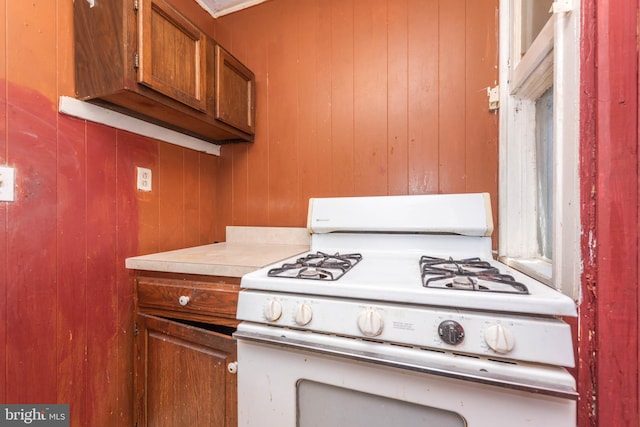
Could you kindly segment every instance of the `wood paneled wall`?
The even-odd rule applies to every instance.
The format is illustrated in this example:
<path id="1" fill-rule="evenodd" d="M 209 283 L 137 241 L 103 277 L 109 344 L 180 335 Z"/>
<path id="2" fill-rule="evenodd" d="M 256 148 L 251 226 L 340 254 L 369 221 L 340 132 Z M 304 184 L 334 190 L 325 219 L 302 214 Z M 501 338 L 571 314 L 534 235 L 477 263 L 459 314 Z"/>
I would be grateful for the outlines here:
<path id="1" fill-rule="evenodd" d="M 255 144 L 224 146 L 222 152 L 225 182 L 221 182 L 220 194 L 231 203 L 221 213 L 224 220 L 219 224 L 305 226 L 308 197 L 465 192 L 489 192 L 497 214 L 497 115 L 488 110 L 487 88 L 497 83 L 497 0 L 272 0 L 218 19 L 217 39 L 257 74 L 257 131 Z"/>
<path id="2" fill-rule="evenodd" d="M 15 203 L 0 202 L 0 403 L 69 403 L 72 427 L 98 426 L 113 427 L 132 426 L 132 385 L 133 279 L 124 266 L 125 257 L 212 242 L 220 237 L 215 234 L 219 158 L 188 150 L 56 113 L 59 95 L 74 95 L 72 0 L 0 1 L 0 164 L 14 167 L 17 175 Z M 136 165 L 153 170 L 153 191 L 147 194 L 135 190 Z"/>
<path id="3" fill-rule="evenodd" d="M 222 240 L 225 225 L 259 225 L 304 226 L 308 198 L 318 196 L 428 193 L 432 192 L 489 191 L 497 209 L 497 116 L 489 112 L 486 89 L 497 81 L 497 0 L 357 0 L 274 0 L 214 21 L 202 18 L 218 40 L 257 73 L 257 137 L 255 143 L 224 146 L 220 159 L 57 114 L 58 96 L 73 95 L 72 0 L 0 0 L 0 157 L 0 162 L 17 168 L 16 202 L 0 202 L 0 403 L 71 403 L 71 426 L 131 426 L 132 324 L 132 277 L 124 267 L 125 257 Z M 144 194 L 135 190 L 135 166 L 152 168 L 154 192 Z"/>

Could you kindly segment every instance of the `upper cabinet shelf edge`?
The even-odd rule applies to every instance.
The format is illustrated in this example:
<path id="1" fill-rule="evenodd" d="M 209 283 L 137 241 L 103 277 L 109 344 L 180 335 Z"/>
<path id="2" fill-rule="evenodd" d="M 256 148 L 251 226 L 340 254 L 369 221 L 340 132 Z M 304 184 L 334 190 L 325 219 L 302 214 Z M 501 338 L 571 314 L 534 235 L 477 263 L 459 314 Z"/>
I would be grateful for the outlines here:
<path id="1" fill-rule="evenodd" d="M 74 23 L 76 96 L 82 100 L 87 100 L 172 129 L 193 136 L 217 143 L 252 141 L 255 130 L 255 76 L 250 70 L 217 43 L 201 28 L 207 19 L 213 19 L 195 3 L 182 0 L 131 0 L 94 2 L 92 7 L 88 1 L 76 0 L 74 4 Z"/>

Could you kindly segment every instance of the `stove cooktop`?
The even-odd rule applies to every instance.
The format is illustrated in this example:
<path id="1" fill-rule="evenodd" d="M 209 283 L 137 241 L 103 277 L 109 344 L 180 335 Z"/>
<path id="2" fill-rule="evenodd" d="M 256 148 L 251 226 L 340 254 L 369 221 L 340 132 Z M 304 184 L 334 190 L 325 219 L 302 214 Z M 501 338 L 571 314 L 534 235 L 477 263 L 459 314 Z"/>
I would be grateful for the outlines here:
<path id="1" fill-rule="evenodd" d="M 362 260 L 362 255 L 358 253 L 351 253 L 343 254 L 337 253 L 331 254 L 318 251 L 296 259 L 293 263 L 285 263 L 278 267 L 271 268 L 268 272 L 268 277 L 295 278 L 313 280 L 325 280 L 334 281 L 340 278 L 355 266 L 358 262 Z"/>
<path id="2" fill-rule="evenodd" d="M 529 294 L 528 288 L 523 284 L 515 280 L 512 275 L 503 273 L 495 266 L 477 257 L 473 258 L 458 259 L 427 256 L 421 256 L 420 261 L 422 283 L 424 287 L 457 290 L 464 290 L 484 292 L 494 292 L 518 294 Z"/>
<path id="3" fill-rule="evenodd" d="M 332 252 L 314 251 L 248 274 L 242 278 L 241 288 L 299 294 L 307 296 L 320 296 L 446 307 L 450 308 L 556 316 L 577 316 L 574 301 L 559 292 L 493 259 L 467 258 L 457 260 L 445 255 L 427 255 L 416 253 L 345 253 L 346 259 L 340 260 L 340 253 Z"/>

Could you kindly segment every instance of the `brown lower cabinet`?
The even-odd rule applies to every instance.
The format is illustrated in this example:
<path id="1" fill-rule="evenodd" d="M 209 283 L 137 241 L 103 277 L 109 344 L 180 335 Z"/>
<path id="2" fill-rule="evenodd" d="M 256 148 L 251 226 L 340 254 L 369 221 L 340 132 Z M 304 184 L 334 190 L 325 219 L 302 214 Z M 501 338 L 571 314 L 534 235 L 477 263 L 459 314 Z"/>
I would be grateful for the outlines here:
<path id="1" fill-rule="evenodd" d="M 135 425 L 139 427 L 237 427 L 237 415 L 236 341 L 231 336 L 237 322 L 229 316 L 232 310 L 235 318 L 235 305 L 229 306 L 230 301 L 237 300 L 237 285 L 232 277 L 230 283 L 225 279 L 202 277 L 162 275 L 159 277 L 139 276 L 136 281 L 135 353 L 134 370 L 134 407 Z M 213 307 L 202 303 L 206 301 L 213 301 Z M 220 313 L 214 310 L 219 303 Z"/>

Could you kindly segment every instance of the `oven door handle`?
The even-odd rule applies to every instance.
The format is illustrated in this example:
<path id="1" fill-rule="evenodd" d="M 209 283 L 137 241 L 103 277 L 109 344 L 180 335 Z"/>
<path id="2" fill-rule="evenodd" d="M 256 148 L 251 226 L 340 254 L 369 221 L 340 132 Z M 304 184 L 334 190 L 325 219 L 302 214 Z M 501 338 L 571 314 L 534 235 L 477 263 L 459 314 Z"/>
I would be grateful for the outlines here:
<path id="1" fill-rule="evenodd" d="M 575 389 L 575 381 L 564 368 L 512 363 L 514 366 L 501 366 L 498 373 L 492 372 L 495 364 L 503 365 L 502 362 L 413 348 L 409 348 L 382 343 L 374 343 L 377 351 L 371 351 L 371 343 L 361 340 L 327 335 L 313 334 L 313 341 L 305 339 L 306 332 L 262 326 L 243 322 L 232 336 L 239 340 L 245 340 L 349 359 L 434 375 L 523 391 L 573 400 L 577 400 L 578 395 Z M 546 372 L 553 372 L 551 378 L 544 379 Z M 503 372 L 512 368 L 516 376 Z M 558 374 L 565 381 L 554 381 Z"/>

